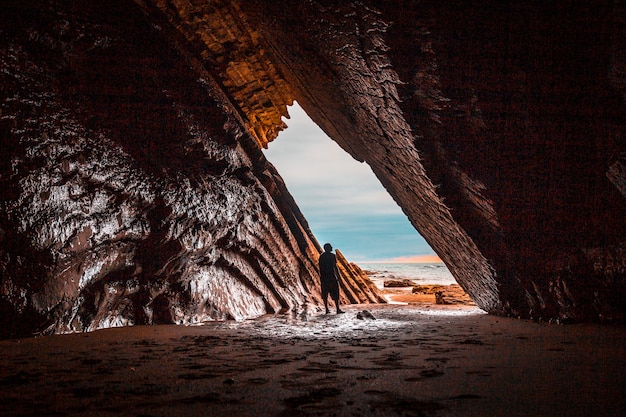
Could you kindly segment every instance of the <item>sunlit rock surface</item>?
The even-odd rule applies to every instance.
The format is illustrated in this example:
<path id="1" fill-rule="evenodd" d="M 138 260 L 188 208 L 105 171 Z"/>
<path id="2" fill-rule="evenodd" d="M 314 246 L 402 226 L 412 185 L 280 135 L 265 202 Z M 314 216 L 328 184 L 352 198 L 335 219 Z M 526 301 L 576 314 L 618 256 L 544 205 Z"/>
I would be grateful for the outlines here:
<path id="1" fill-rule="evenodd" d="M 348 261 L 339 250 L 336 250 L 337 265 L 341 275 L 342 279 L 340 283 L 342 297 L 346 297 L 340 302 L 347 302 L 353 304 L 376 302 L 386 303 L 385 297 L 377 288 L 373 281 L 371 281 L 365 272 L 357 265 Z"/>
<path id="2" fill-rule="evenodd" d="M 172 1 L 155 1 L 139 2 L 152 17 L 159 16 L 162 12 L 164 18 L 190 41 L 189 45 L 197 58 L 215 77 L 224 87 L 239 109 L 243 114 L 246 127 L 262 148 L 266 147 L 286 125 L 282 122 L 282 117 L 288 116 L 286 105 L 293 105 L 293 96 L 288 85 L 272 61 L 257 29 L 249 25 L 237 2 L 228 0 L 206 1 L 197 1 L 176 0 Z"/>
<path id="3" fill-rule="evenodd" d="M 0 257 L 1 290 L 0 301 L 0 336 L 91 330 L 104 327 L 151 323 L 193 323 L 210 319 L 241 319 L 300 307 L 305 303 L 320 304 L 317 259 L 320 249 L 300 212 L 274 168 L 264 158 L 255 137 L 248 133 L 247 125 L 199 61 L 180 46 L 180 34 L 147 15 L 133 2 L 82 3 L 20 2 L 3 5 L 0 58 L 2 152 L 0 156 Z M 361 294 L 357 288 L 364 276 L 344 273 L 345 301 L 378 301 L 375 288 L 366 286 Z"/>

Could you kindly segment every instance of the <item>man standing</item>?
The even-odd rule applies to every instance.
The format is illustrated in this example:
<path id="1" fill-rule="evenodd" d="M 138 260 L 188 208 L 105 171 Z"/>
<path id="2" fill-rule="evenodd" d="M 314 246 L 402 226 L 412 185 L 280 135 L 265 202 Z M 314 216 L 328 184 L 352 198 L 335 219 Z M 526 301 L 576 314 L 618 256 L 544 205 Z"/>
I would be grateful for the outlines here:
<path id="1" fill-rule="evenodd" d="M 329 294 L 334 301 L 336 306 L 337 314 L 345 313 L 339 308 L 339 272 L 336 263 L 336 256 L 332 252 L 332 248 L 331 244 L 327 243 L 323 246 L 325 251 L 319 258 L 319 270 L 320 272 L 322 296 L 327 315 L 329 312 L 327 299 Z"/>

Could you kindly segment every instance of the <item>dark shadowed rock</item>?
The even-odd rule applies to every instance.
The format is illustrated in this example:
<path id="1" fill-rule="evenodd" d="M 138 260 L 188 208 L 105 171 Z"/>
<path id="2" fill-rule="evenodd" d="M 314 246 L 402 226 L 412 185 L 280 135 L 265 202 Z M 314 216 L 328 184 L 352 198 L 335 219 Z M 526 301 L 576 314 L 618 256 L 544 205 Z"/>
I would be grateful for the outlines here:
<path id="1" fill-rule="evenodd" d="M 286 108 L 295 98 L 321 128 L 357 160 L 367 162 L 380 181 L 478 305 L 489 313 L 539 318 L 580 319 L 624 319 L 626 312 L 626 206 L 624 158 L 626 154 L 626 11 L 617 1 L 598 1 L 593 8 L 567 2 L 450 1 L 394 2 L 179 1 L 62 2 L 9 0 L 4 3 L 1 19 L 0 126 L 0 252 L 2 335 L 84 330 L 141 323 L 187 323 L 218 318 L 243 318 L 297 307 L 305 301 L 319 303 L 316 263 L 320 248 L 277 172 L 260 153 L 284 126 Z M 343 302 L 381 301 L 380 295 L 357 267 L 341 259 Z"/>
<path id="2" fill-rule="evenodd" d="M 487 312 L 514 316 L 583 319 L 624 319 L 626 303 L 626 235 L 623 157 L 626 151 L 626 9 L 613 1 L 594 2 L 593 8 L 571 2 L 430 1 L 364 2 L 302 2 L 285 12 L 285 2 L 239 2 L 251 25 L 259 29 L 299 104 L 324 131 L 356 159 L 367 163 L 419 232 L 443 260 L 460 285 Z"/>
<path id="3" fill-rule="evenodd" d="M 367 310 L 365 310 L 357 312 L 356 317 L 357 319 L 362 320 L 368 319 L 369 320 L 376 320 L 376 318 L 371 312 Z"/>

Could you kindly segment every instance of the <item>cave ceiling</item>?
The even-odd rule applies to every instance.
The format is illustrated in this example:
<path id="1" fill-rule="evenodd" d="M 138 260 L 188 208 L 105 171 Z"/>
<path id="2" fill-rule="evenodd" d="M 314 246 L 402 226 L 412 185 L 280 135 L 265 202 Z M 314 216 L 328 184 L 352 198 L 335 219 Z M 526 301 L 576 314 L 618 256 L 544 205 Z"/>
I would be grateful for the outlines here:
<path id="1" fill-rule="evenodd" d="M 156 1 L 151 3 L 161 11 L 167 20 L 183 34 L 204 66 L 213 74 L 242 113 L 246 122 L 246 126 L 262 148 L 266 148 L 286 126 L 281 118 L 288 117 L 287 107 L 293 104 L 293 94 L 288 84 L 268 55 L 268 46 L 259 32 L 248 23 L 237 2 L 227 1 Z"/>

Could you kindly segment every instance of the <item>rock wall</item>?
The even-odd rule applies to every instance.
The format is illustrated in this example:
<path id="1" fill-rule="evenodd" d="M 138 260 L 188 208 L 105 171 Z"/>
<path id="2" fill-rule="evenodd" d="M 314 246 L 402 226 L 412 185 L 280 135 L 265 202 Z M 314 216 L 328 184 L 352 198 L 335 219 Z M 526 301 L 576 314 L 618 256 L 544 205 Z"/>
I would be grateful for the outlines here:
<path id="1" fill-rule="evenodd" d="M 297 306 L 307 297 L 318 303 L 315 262 L 320 251 L 292 197 L 260 152 L 284 126 L 281 118 L 294 98 L 347 153 L 371 166 L 374 173 L 478 305 L 490 313 L 548 319 L 622 319 L 626 318 L 626 208 L 624 162 L 626 151 L 626 12 L 621 2 L 599 1 L 592 7 L 568 1 L 393 1 L 114 0 L 104 5 L 10 0 L 2 7 L 2 53 L 0 261 L 2 296 L 3 333 L 39 330 L 64 331 L 134 323 L 189 322 L 221 317 L 246 317 Z M 361 300 L 346 280 L 343 301 Z M 347 263 L 342 267 L 344 279 L 355 280 Z"/>
<path id="2" fill-rule="evenodd" d="M 133 1 L 105 2 L 10 1 L 4 3 L 0 27 L 1 96 L 0 213 L 0 337 L 92 330 L 105 327 L 157 323 L 193 323 L 211 319 L 240 319 L 283 310 L 297 309 L 306 302 L 320 304 L 317 263 L 320 247 L 277 172 L 263 157 L 258 140 L 246 127 L 248 123 L 200 61 L 186 49 L 185 39 L 165 22 L 150 16 Z M 379 301 L 370 287 L 361 296 L 345 293 L 342 300 Z M 359 276 L 344 274 L 344 285 L 351 285 Z"/>
<path id="3" fill-rule="evenodd" d="M 293 96 L 289 86 L 285 81 L 261 44 L 262 40 L 256 28 L 250 26 L 245 16 L 241 11 L 237 2 L 226 0 L 198 1 L 174 0 L 159 0 L 155 1 L 137 1 L 154 20 L 164 19 L 185 37 L 186 43 L 185 47 L 194 52 L 195 56 L 204 67 L 209 69 L 242 114 L 245 126 L 261 147 L 265 148 L 286 125 L 282 122 L 282 117 L 289 117 L 285 106 L 293 104 Z"/>
<path id="4" fill-rule="evenodd" d="M 348 261 L 339 250 L 336 250 L 337 265 L 341 276 L 340 285 L 340 292 L 341 296 L 340 303 L 344 303 L 359 304 L 375 302 L 380 303 L 387 303 L 386 299 L 373 282 L 369 278 L 365 272 L 357 265 Z"/>
<path id="5" fill-rule="evenodd" d="M 297 3 L 240 1 L 241 8 L 261 34 L 301 107 L 341 146 L 357 160 L 366 161 L 415 226 L 446 263 L 459 283 L 484 310 L 497 314 L 549 319 L 625 319 L 626 291 L 626 204 L 622 164 L 625 147 L 626 13 L 622 4 L 613 1 L 595 2 L 593 8 L 573 2 L 489 2 L 459 1 L 336 2 L 314 1 Z"/>

